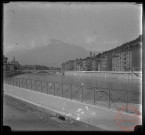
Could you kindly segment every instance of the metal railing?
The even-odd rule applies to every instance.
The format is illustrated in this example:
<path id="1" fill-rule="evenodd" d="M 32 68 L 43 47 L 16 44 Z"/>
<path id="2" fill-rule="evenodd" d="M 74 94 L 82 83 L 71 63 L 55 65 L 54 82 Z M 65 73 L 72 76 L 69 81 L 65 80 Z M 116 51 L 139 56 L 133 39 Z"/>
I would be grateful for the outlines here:
<path id="1" fill-rule="evenodd" d="M 74 84 L 65 83 L 59 82 L 55 82 L 39 80 L 29 79 L 24 78 L 8 77 L 10 78 L 5 78 L 5 83 L 11 85 L 28 89 L 33 90 L 35 91 L 62 97 L 65 98 L 71 99 L 72 100 L 76 100 L 82 102 L 84 102 L 90 104 L 97 105 L 113 109 L 118 109 L 124 105 L 125 107 L 126 105 L 126 110 L 128 113 L 128 106 L 130 103 L 137 104 L 141 104 L 140 102 L 141 92 L 125 91 L 121 90 L 111 89 L 96 87 Z"/>

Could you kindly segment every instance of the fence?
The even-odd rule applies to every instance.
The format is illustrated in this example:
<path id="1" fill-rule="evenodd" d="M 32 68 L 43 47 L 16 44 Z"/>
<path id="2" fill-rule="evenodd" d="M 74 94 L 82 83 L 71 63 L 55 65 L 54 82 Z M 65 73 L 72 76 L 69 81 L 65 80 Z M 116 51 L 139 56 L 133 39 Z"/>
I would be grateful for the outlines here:
<path id="1" fill-rule="evenodd" d="M 133 103 L 134 105 L 136 104 L 140 104 L 140 102 L 141 92 L 124 91 L 120 90 L 103 88 L 89 86 L 72 84 L 59 82 L 53 82 L 40 80 L 28 79 L 24 78 L 8 77 L 10 78 L 5 78 L 5 83 L 11 85 L 28 89 L 48 94 L 51 94 L 55 96 L 60 96 L 64 98 L 68 98 L 69 99 L 87 103 L 95 105 L 109 108 L 114 109 L 118 109 L 124 105 L 125 107 L 126 105 L 126 110 L 128 113 L 128 105 Z"/>

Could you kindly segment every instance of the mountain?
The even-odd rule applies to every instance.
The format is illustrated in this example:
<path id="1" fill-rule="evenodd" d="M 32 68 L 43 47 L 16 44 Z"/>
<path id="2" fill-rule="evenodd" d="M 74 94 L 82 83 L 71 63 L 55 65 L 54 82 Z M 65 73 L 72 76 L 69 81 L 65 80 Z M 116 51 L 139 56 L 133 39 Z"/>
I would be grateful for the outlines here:
<path id="1" fill-rule="evenodd" d="M 64 62 L 78 58 L 84 58 L 88 56 L 89 56 L 89 51 L 88 51 L 81 47 L 75 45 L 71 45 L 55 39 L 51 39 L 50 42 L 51 40 L 50 44 L 49 44 L 45 46 L 44 45 L 35 47 L 30 49 L 18 49 L 13 50 L 5 55 L 10 59 L 8 60 L 12 60 L 12 59 L 15 55 L 16 60 L 19 61 L 20 64 L 24 65 L 26 64 L 31 65 L 36 64 L 40 65 L 53 66 L 59 66 Z"/>

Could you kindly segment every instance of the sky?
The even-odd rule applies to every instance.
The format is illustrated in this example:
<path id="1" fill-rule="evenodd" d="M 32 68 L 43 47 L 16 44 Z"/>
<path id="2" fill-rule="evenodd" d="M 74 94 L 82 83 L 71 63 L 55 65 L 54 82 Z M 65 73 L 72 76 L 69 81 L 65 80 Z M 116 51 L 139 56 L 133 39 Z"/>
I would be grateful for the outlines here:
<path id="1" fill-rule="evenodd" d="M 111 49 L 124 43 L 133 40 L 139 36 L 142 32 L 142 5 L 133 3 L 65 3 L 61 2 L 55 3 L 47 2 L 43 3 L 39 2 L 38 3 L 30 2 L 12 2 L 4 4 L 3 37 L 3 42 L 4 54 L 9 52 L 16 48 L 21 49 L 25 48 L 32 49 L 38 46 L 44 45 L 45 46 L 50 43 L 51 39 L 55 39 L 71 44 L 75 45 L 80 46 L 88 50 L 101 51 L 105 51 Z"/>

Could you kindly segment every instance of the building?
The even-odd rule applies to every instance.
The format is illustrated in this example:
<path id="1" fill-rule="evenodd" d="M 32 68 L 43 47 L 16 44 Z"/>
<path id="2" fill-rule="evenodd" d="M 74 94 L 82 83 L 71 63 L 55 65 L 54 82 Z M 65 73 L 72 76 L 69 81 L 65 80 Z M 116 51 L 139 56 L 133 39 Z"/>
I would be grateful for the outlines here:
<path id="1" fill-rule="evenodd" d="M 89 57 L 87 57 L 87 58 L 83 60 L 83 70 L 86 71 L 91 71 L 92 69 L 92 63 L 93 59 Z"/>
<path id="2" fill-rule="evenodd" d="M 21 68 L 21 66 L 18 61 L 15 60 L 15 56 L 11 62 L 11 64 L 15 65 L 14 66 L 14 70 L 20 70 Z"/>
<path id="3" fill-rule="evenodd" d="M 68 67 L 67 65 L 68 70 L 74 70 L 74 60 L 70 60 L 69 62 L 68 60 Z"/>
<path id="4" fill-rule="evenodd" d="M 71 60 L 67 62 L 62 65 L 62 68 L 66 70 L 76 70 L 93 71 L 131 71 L 129 70 L 141 71 L 141 52 L 142 40 L 142 36 L 140 35 L 139 37 L 132 41 L 126 43 L 122 45 L 112 49 L 108 51 L 106 51 L 95 56 L 95 53 L 93 57 L 92 52 L 90 52 L 90 56 L 85 58 L 86 59 L 76 59 L 75 61 Z"/>
<path id="5" fill-rule="evenodd" d="M 98 70 L 98 66 L 97 61 L 98 60 L 94 59 L 92 61 L 92 71 L 97 71 Z"/>
<path id="6" fill-rule="evenodd" d="M 129 42 L 116 49 L 114 49 L 114 52 L 112 54 L 112 71 L 125 71 L 136 70 L 140 70 L 141 68 L 141 37 L 139 36 L 136 40 Z"/>
<path id="7" fill-rule="evenodd" d="M 3 57 L 3 70 L 6 71 L 13 71 L 14 69 L 14 64 L 8 62 L 8 58 L 4 56 Z"/>
<path id="8" fill-rule="evenodd" d="M 3 63 L 7 63 L 8 59 L 7 57 L 3 56 Z"/>
<path id="9" fill-rule="evenodd" d="M 101 71 L 101 59 L 97 59 L 97 71 Z"/>
<path id="10" fill-rule="evenodd" d="M 78 62 L 77 63 L 77 69 L 78 71 L 82 71 L 83 69 L 83 59 L 80 58 Z"/>
<path id="11" fill-rule="evenodd" d="M 100 70 L 103 71 L 111 71 L 112 69 L 112 53 L 110 52 L 109 52 L 102 54 L 102 55 L 100 59 Z"/>
<path id="12" fill-rule="evenodd" d="M 15 65 L 11 63 L 5 63 L 3 67 L 3 70 L 6 71 L 14 71 L 16 69 L 14 67 Z"/>
<path id="13" fill-rule="evenodd" d="M 142 48 L 141 47 L 142 43 L 140 42 L 139 42 L 134 46 L 135 47 L 131 49 L 132 53 L 132 70 L 137 71 L 141 71 L 142 67 L 141 69 L 142 65 L 141 59 L 142 61 L 141 54 Z"/>
<path id="14" fill-rule="evenodd" d="M 71 70 L 75 70 L 75 61 L 74 60 L 70 60 L 64 63 L 62 63 L 61 67 L 62 65 L 62 70 L 66 70 L 70 71 Z"/>
<path id="15" fill-rule="evenodd" d="M 120 60 L 119 53 L 115 52 L 117 53 L 112 53 L 112 71 L 120 71 Z"/>
<path id="16" fill-rule="evenodd" d="M 62 63 L 61 65 L 61 69 L 64 70 L 65 70 L 65 63 Z"/>

